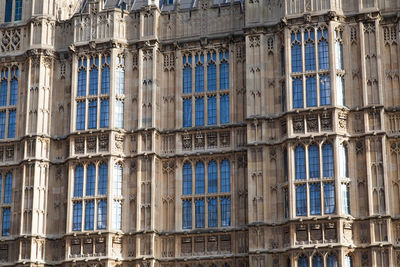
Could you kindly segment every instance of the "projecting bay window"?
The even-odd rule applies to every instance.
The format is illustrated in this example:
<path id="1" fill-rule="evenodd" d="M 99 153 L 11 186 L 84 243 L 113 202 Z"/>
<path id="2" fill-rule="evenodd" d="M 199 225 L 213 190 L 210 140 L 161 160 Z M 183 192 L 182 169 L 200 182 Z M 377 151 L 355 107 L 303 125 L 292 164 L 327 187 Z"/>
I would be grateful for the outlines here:
<path id="1" fill-rule="evenodd" d="M 229 51 L 221 51 L 217 52 L 213 50 L 208 52 L 200 52 L 184 55 L 183 60 L 182 84 L 183 92 L 182 100 L 183 104 L 182 113 L 182 123 L 183 127 L 203 126 L 208 125 L 225 124 L 230 123 L 229 65 Z"/>
<path id="2" fill-rule="evenodd" d="M 292 106 L 293 109 L 324 106 L 328 106 L 332 104 L 331 72 L 329 58 L 328 29 L 323 26 L 316 28 L 297 29 L 291 32 L 290 37 L 290 47 L 291 51 L 290 55 L 291 71 L 290 80 L 291 78 Z M 337 48 L 334 53 L 336 53 L 342 54 L 342 49 Z"/>
<path id="3" fill-rule="evenodd" d="M 80 58 L 78 61 L 77 86 L 76 95 L 76 130 L 82 130 L 102 128 L 109 128 L 109 103 L 110 81 L 110 56 L 106 55 L 97 55 L 89 58 Z"/>
<path id="4" fill-rule="evenodd" d="M 108 169 L 107 164 L 103 162 L 98 164 L 90 163 L 86 165 L 78 165 L 74 168 L 72 199 L 72 231 L 87 231 L 102 230 L 106 229 L 107 205 L 107 191 Z"/>
<path id="5" fill-rule="evenodd" d="M 296 212 L 296 216 L 302 216 L 334 214 L 336 211 L 335 186 L 334 171 L 333 148 L 331 144 L 327 142 L 320 144 L 312 144 L 306 147 L 302 145 L 296 146 L 294 150 L 295 170 L 294 175 Z"/>
<path id="6" fill-rule="evenodd" d="M 18 92 L 19 76 L 19 72 L 18 67 L 14 66 L 10 68 L 5 68 L 1 69 L 0 80 L 0 139 L 11 138 L 16 138 L 16 124 L 17 112 L 16 114 Z"/>
<path id="7" fill-rule="evenodd" d="M 202 228 L 231 227 L 231 178 L 230 163 L 226 158 L 218 163 L 214 160 L 209 161 L 206 165 L 203 161 L 199 161 L 194 165 L 188 161 L 184 163 L 182 171 L 182 194 L 182 229 Z M 194 219 L 194 226 L 192 220 L 192 219 Z M 194 204 L 194 213 L 193 209 Z"/>

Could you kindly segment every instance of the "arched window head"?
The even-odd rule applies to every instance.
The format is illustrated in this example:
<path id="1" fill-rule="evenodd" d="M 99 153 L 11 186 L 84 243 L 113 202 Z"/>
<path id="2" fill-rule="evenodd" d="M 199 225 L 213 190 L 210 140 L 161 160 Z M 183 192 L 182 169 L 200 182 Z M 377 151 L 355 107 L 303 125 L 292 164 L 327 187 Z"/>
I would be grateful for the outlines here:
<path id="1" fill-rule="evenodd" d="M 319 149 L 317 145 L 314 144 L 309 147 L 309 178 L 318 178 L 320 177 L 320 173 L 319 154 Z"/>
<path id="2" fill-rule="evenodd" d="M 79 197 L 83 196 L 83 167 L 82 165 L 78 165 L 75 169 L 74 184 L 74 197 Z"/>
<path id="3" fill-rule="evenodd" d="M 349 177 L 348 159 L 348 150 L 346 145 L 342 143 L 339 148 L 340 150 L 339 149 L 340 157 L 339 155 L 340 161 L 340 169 L 341 177 Z"/>
<path id="4" fill-rule="evenodd" d="M 107 166 L 104 162 L 100 164 L 99 169 L 98 194 L 101 195 L 106 195 L 107 193 L 107 186 L 108 170 Z"/>
<path id="5" fill-rule="evenodd" d="M 312 267 L 323 267 L 323 260 L 321 256 L 319 255 L 315 255 L 312 260 Z"/>
<path id="6" fill-rule="evenodd" d="M 195 91 L 198 92 L 203 92 L 204 90 L 204 67 L 203 65 L 199 63 L 196 67 L 195 70 Z"/>
<path id="7" fill-rule="evenodd" d="M 190 66 L 185 66 L 183 70 L 183 93 L 191 93 L 192 91 L 192 70 Z"/>
<path id="8" fill-rule="evenodd" d="M 334 168 L 333 153 L 333 149 L 331 144 L 327 143 L 325 143 L 322 148 L 323 158 L 322 156 L 323 164 L 323 176 L 326 177 L 333 177 L 334 175 Z"/>
<path id="9" fill-rule="evenodd" d="M 327 267 L 338 267 L 338 264 L 336 255 L 332 254 L 330 254 L 327 258 Z"/>
<path id="10" fill-rule="evenodd" d="M 308 258 L 304 255 L 303 255 L 299 257 L 298 262 L 298 267 L 307 267 L 309 266 L 308 262 Z"/>
<path id="11" fill-rule="evenodd" d="M 326 29 L 319 29 L 318 32 L 318 50 L 319 68 L 320 70 L 324 70 L 329 69 L 329 56 L 328 38 L 328 30 Z"/>
<path id="12" fill-rule="evenodd" d="M 309 29 L 304 32 L 305 47 L 305 67 L 306 71 L 310 71 L 315 70 L 316 67 L 315 62 L 315 48 L 314 44 L 315 38 L 315 34 L 314 29 Z"/>
<path id="13" fill-rule="evenodd" d="M 213 160 L 209 162 L 208 167 L 208 193 L 217 193 L 217 188 L 218 184 L 217 179 L 217 163 Z"/>
<path id="14" fill-rule="evenodd" d="M 184 195 L 188 195 L 192 194 L 192 167 L 190 163 L 188 162 L 186 162 L 183 166 L 183 193 Z"/>
<path id="15" fill-rule="evenodd" d="M 300 145 L 296 147 L 295 152 L 295 179 L 304 179 L 306 178 L 305 165 L 305 153 L 304 148 Z"/>
<path id="16" fill-rule="evenodd" d="M 120 163 L 116 163 L 114 166 L 113 185 L 113 195 L 116 196 L 121 196 L 122 194 L 122 186 L 123 172 L 123 168 L 121 164 Z"/>
<path id="17" fill-rule="evenodd" d="M 291 45 L 292 67 L 292 72 L 301 72 L 302 70 L 302 61 L 301 42 L 301 33 L 299 32 L 295 33 L 294 31 L 291 35 Z"/>
<path id="18" fill-rule="evenodd" d="M 91 164 L 87 167 L 86 184 L 86 196 L 93 196 L 95 193 L 95 185 L 96 167 L 92 164 Z"/>
<path id="19" fill-rule="evenodd" d="M 8 204 L 10 204 L 12 201 L 12 191 L 13 177 L 11 172 L 10 172 L 6 174 L 4 186 L 4 196 L 3 203 Z"/>
<path id="20" fill-rule="evenodd" d="M 208 87 L 208 91 L 216 91 L 217 86 L 216 71 L 216 66 L 214 62 L 210 62 L 207 67 L 207 75 Z"/>
<path id="21" fill-rule="evenodd" d="M 221 163 L 221 192 L 230 192 L 230 164 L 228 160 L 226 159 L 224 159 Z"/>
<path id="22" fill-rule="evenodd" d="M 205 177 L 204 169 L 204 165 L 201 161 L 196 164 L 196 168 L 195 187 L 195 193 L 198 194 L 204 194 L 205 190 L 205 184 L 204 175 Z"/>

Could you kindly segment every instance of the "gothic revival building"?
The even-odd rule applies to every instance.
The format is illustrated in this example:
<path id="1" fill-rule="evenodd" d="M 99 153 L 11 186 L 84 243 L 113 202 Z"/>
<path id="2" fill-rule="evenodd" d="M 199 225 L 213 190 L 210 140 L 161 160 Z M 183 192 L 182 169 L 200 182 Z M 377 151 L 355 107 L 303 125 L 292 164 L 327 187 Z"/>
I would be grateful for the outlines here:
<path id="1" fill-rule="evenodd" d="M 0 0 L 0 266 L 140 267 L 335 267 L 400 266 L 400 97 L 399 60 L 400 0 L 19 0 Z"/>

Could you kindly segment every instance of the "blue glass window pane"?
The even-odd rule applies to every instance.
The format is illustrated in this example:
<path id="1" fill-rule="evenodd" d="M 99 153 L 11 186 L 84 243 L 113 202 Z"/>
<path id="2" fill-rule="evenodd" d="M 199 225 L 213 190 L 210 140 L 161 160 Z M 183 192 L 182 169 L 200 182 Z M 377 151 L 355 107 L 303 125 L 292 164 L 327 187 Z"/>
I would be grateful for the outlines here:
<path id="1" fill-rule="evenodd" d="M 86 80 L 87 74 L 85 69 L 80 69 L 78 73 L 78 90 L 77 95 L 80 96 L 85 96 L 86 94 Z"/>
<path id="2" fill-rule="evenodd" d="M 210 63 L 207 68 L 207 75 L 208 87 L 208 91 L 215 91 L 217 87 L 216 70 L 216 66 L 214 63 Z"/>
<path id="3" fill-rule="evenodd" d="M 76 126 L 77 130 L 84 130 L 85 128 L 85 119 L 86 107 L 85 102 L 77 102 L 77 113 Z"/>
<path id="4" fill-rule="evenodd" d="M 323 267 L 323 260 L 321 256 L 317 255 L 313 257 L 312 262 L 312 267 Z"/>
<path id="5" fill-rule="evenodd" d="M 191 127 L 192 125 L 192 103 L 190 98 L 188 98 L 183 100 L 183 127 Z"/>
<path id="6" fill-rule="evenodd" d="M 124 128 L 124 104 L 123 100 L 116 100 L 115 113 L 115 127 L 118 128 Z"/>
<path id="7" fill-rule="evenodd" d="M 306 71 L 310 71 L 315 70 L 316 67 L 315 62 L 315 52 L 314 45 L 312 42 L 308 42 L 305 46 L 305 65 Z"/>
<path id="8" fill-rule="evenodd" d="M 204 169 L 204 165 L 202 162 L 198 162 L 196 165 L 195 189 L 195 193 L 198 194 L 204 194 L 205 192 L 205 186 Z"/>
<path id="9" fill-rule="evenodd" d="M 107 99 L 103 99 L 101 100 L 100 113 L 100 128 L 108 128 L 109 126 L 109 100 Z"/>
<path id="10" fill-rule="evenodd" d="M 185 195 L 192 194 L 192 167 L 190 163 L 188 162 L 186 162 L 183 167 L 183 194 Z"/>
<path id="11" fill-rule="evenodd" d="M 77 166 L 75 170 L 74 185 L 74 197 L 79 197 L 83 196 L 83 168 L 80 164 L 79 166 Z"/>
<path id="12" fill-rule="evenodd" d="M 125 76 L 125 73 L 123 69 L 122 68 L 118 68 L 116 71 L 116 93 L 117 95 L 122 94 L 124 94 Z"/>
<path id="13" fill-rule="evenodd" d="M 93 230 L 94 228 L 94 202 L 92 201 L 87 201 L 85 207 L 85 230 Z"/>
<path id="14" fill-rule="evenodd" d="M 221 175 L 220 173 L 221 179 L 221 192 L 230 192 L 230 164 L 228 160 L 224 159 L 221 164 Z"/>
<path id="15" fill-rule="evenodd" d="M 9 208 L 3 208 L 3 212 L 2 229 L 2 236 L 9 236 L 10 234 L 10 227 L 11 213 L 11 209 Z"/>
<path id="16" fill-rule="evenodd" d="M 90 70 L 89 88 L 89 95 L 97 95 L 98 93 L 98 69 L 96 68 L 94 68 Z"/>
<path id="17" fill-rule="evenodd" d="M 8 84 L 7 80 L 3 80 L 1 81 L 0 90 L 0 106 L 6 106 L 7 104 L 7 96 Z"/>
<path id="18" fill-rule="evenodd" d="M 116 196 L 121 196 L 122 194 L 122 186 L 123 172 L 123 168 L 121 164 L 118 163 L 114 165 L 114 169 L 113 184 L 113 195 Z"/>
<path id="19" fill-rule="evenodd" d="M 107 189 L 108 171 L 107 166 L 105 163 L 101 163 L 99 167 L 99 173 L 98 190 L 98 194 L 101 195 L 106 195 L 107 193 Z"/>
<path id="20" fill-rule="evenodd" d="M 307 267 L 309 266 L 307 257 L 303 255 L 304 256 L 299 257 L 298 263 L 298 267 Z"/>
<path id="21" fill-rule="evenodd" d="M 108 66 L 104 66 L 102 70 L 101 85 L 101 94 L 107 94 L 109 93 L 110 85 L 110 68 Z"/>
<path id="22" fill-rule="evenodd" d="M 327 75 L 321 75 L 320 78 L 320 104 L 323 105 L 330 105 L 331 103 L 331 94 L 330 81 L 330 77 L 327 73 Z"/>
<path id="23" fill-rule="evenodd" d="M 11 22 L 12 18 L 12 10 L 13 0 L 6 0 L 5 11 L 5 18 L 4 22 Z"/>
<path id="24" fill-rule="evenodd" d="M 229 110 L 229 95 L 225 94 L 227 95 L 221 95 L 220 98 L 220 124 L 229 123 L 230 119 Z"/>
<path id="25" fill-rule="evenodd" d="M 6 120 L 6 111 L 1 111 L 0 114 L 0 139 L 4 139 L 5 138 L 5 134 Z"/>
<path id="26" fill-rule="evenodd" d="M 208 165 L 208 193 L 217 193 L 217 172 L 217 165 L 215 161 L 210 161 Z"/>
<path id="27" fill-rule="evenodd" d="M 16 127 L 16 110 L 11 110 L 9 111 L 8 126 L 8 132 L 7 137 L 9 138 L 13 138 L 15 137 Z"/>
<path id="28" fill-rule="evenodd" d="M 13 79 L 11 82 L 10 97 L 9 101 L 9 105 L 14 106 L 17 104 L 18 88 L 18 81 L 17 79 Z"/>
<path id="29" fill-rule="evenodd" d="M 338 267 L 338 264 L 337 259 L 335 255 L 330 254 L 327 258 L 327 267 Z"/>
<path id="30" fill-rule="evenodd" d="M 306 178 L 305 171 L 305 152 L 303 147 L 301 146 L 297 146 L 297 147 L 295 150 L 295 179 L 304 179 Z"/>
<path id="31" fill-rule="evenodd" d="M 192 91 L 192 69 L 188 66 L 186 66 L 183 71 L 183 93 L 191 93 Z"/>
<path id="32" fill-rule="evenodd" d="M 307 77 L 306 82 L 306 91 L 307 107 L 313 107 L 317 106 L 317 95 L 316 80 L 314 76 L 310 76 L 312 77 Z"/>
<path id="33" fill-rule="evenodd" d="M 96 169 L 94 165 L 92 164 L 90 164 L 87 169 L 86 186 L 86 196 L 93 196 L 95 193 L 95 183 Z"/>
<path id="34" fill-rule="evenodd" d="M 204 228 L 205 226 L 205 210 L 204 199 L 200 199 L 195 201 L 195 227 L 198 228 Z"/>
<path id="35" fill-rule="evenodd" d="M 323 158 L 323 176 L 326 177 L 333 177 L 334 175 L 334 168 L 333 155 L 333 151 L 332 147 L 329 143 L 325 143 L 322 148 Z"/>
<path id="36" fill-rule="evenodd" d="M 22 0 L 15 0 L 15 12 L 14 21 L 20 21 L 22 17 Z"/>
<path id="37" fill-rule="evenodd" d="M 195 91 L 198 92 L 203 92 L 204 90 L 204 69 L 203 65 L 197 65 L 195 69 Z"/>
<path id="38" fill-rule="evenodd" d="M 297 43 L 293 45 L 291 49 L 292 57 L 292 72 L 301 72 L 302 70 L 302 60 L 301 49 L 301 45 Z"/>
<path id="39" fill-rule="evenodd" d="M 208 119 L 208 125 L 215 125 L 217 122 L 217 115 L 216 100 L 216 96 L 209 96 L 207 101 L 208 115 L 207 113 Z"/>
<path id="40" fill-rule="evenodd" d="M 225 61 L 223 61 L 220 65 L 220 90 L 225 90 L 229 89 L 229 64 Z"/>
<path id="41" fill-rule="evenodd" d="M 106 229 L 107 208 L 107 205 L 106 200 L 102 200 L 98 202 L 97 219 L 97 229 Z"/>
<path id="42" fill-rule="evenodd" d="M 82 202 L 74 202 L 73 207 L 73 222 L 72 231 L 81 231 L 82 219 Z"/>
<path id="43" fill-rule="evenodd" d="M 306 216 L 307 214 L 307 202 L 306 189 L 306 185 L 297 185 L 296 188 L 296 216 Z"/>
<path id="44" fill-rule="evenodd" d="M 97 128 L 97 99 L 95 100 L 90 100 L 89 103 L 88 126 L 89 129 L 92 129 Z"/>
<path id="45" fill-rule="evenodd" d="M 204 98 L 202 97 L 197 97 L 195 101 L 195 118 L 196 126 L 204 126 Z"/>
<path id="46" fill-rule="evenodd" d="M 4 195 L 3 202 L 6 204 L 10 204 L 12 201 L 12 189 L 13 177 L 11 173 L 7 173 L 6 177 L 5 178 L 4 191 Z"/>
<path id="47" fill-rule="evenodd" d="M 329 57 L 328 48 L 328 44 L 326 40 L 320 40 L 318 46 L 318 50 L 319 64 L 319 68 L 320 70 L 324 70 L 329 69 Z"/>
<path id="48" fill-rule="evenodd" d="M 309 148 L 309 178 L 319 178 L 320 176 L 320 171 L 319 154 L 319 150 L 317 145 L 311 145 Z"/>
<path id="49" fill-rule="evenodd" d="M 302 79 L 300 78 L 297 78 L 293 79 L 293 108 L 302 108 L 303 106 L 303 86 Z"/>
<path id="50" fill-rule="evenodd" d="M 321 213 L 321 201 L 320 184 L 310 184 L 310 211 L 311 215 L 320 215 Z"/>
<path id="51" fill-rule="evenodd" d="M 222 227 L 226 226 L 230 226 L 231 222 L 231 201 L 229 197 L 222 197 L 221 200 L 221 225 Z"/>
<path id="52" fill-rule="evenodd" d="M 118 201 L 114 200 L 113 202 L 112 215 L 112 225 L 114 230 L 121 230 L 122 226 L 122 203 Z"/>
<path id="53" fill-rule="evenodd" d="M 208 227 L 217 227 L 218 225 L 218 219 L 217 208 L 218 210 L 217 203 L 217 199 L 214 198 L 210 199 L 212 198 L 208 199 Z"/>
<path id="54" fill-rule="evenodd" d="M 191 229 L 192 227 L 192 201 L 190 200 L 183 200 L 182 215 L 182 228 L 185 229 Z"/>
<path id="55" fill-rule="evenodd" d="M 324 213 L 327 214 L 333 214 L 335 211 L 335 192 L 334 183 L 332 182 L 328 183 L 324 183 Z"/>

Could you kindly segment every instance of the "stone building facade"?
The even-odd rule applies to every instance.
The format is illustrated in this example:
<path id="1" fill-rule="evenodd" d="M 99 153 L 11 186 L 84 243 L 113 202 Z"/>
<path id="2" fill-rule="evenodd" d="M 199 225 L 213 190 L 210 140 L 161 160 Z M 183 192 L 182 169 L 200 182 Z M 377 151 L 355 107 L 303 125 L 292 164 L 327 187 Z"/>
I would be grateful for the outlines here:
<path id="1" fill-rule="evenodd" d="M 399 0 L 250 0 L 246 1 L 202 0 L 0 0 L 0 265 L 5 266 L 52 266 L 217 267 L 303 267 L 400 266 L 400 167 Z"/>

